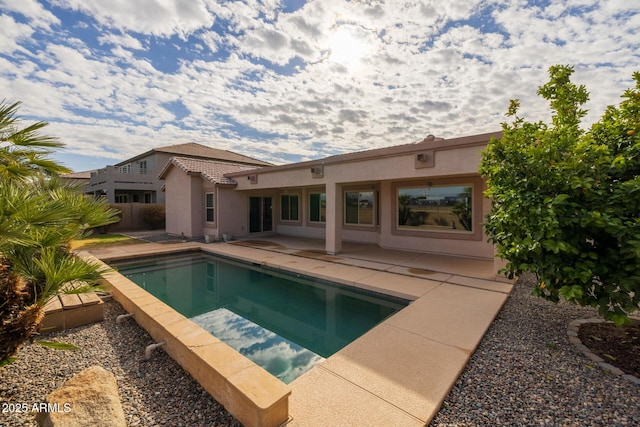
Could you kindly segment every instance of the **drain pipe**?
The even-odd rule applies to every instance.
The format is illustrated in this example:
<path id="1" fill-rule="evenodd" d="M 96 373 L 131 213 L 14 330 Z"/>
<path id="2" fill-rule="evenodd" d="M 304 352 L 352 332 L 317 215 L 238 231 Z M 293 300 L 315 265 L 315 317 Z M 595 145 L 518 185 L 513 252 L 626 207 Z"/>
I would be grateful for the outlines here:
<path id="1" fill-rule="evenodd" d="M 152 351 L 166 344 L 166 340 L 162 342 L 148 345 L 145 350 L 145 358 L 146 360 L 150 360 Z"/>
<path id="2" fill-rule="evenodd" d="M 133 314 L 131 313 L 126 314 L 118 315 L 116 318 L 116 322 L 117 324 L 121 324 L 125 319 L 133 316 Z"/>

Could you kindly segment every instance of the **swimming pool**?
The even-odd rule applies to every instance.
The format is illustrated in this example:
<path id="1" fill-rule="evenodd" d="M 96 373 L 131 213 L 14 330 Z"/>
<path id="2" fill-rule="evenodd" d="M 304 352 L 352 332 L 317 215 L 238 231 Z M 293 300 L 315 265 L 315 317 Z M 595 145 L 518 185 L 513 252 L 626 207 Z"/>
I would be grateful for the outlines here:
<path id="1" fill-rule="evenodd" d="M 376 325 L 408 304 L 406 300 L 368 292 L 308 277 L 199 252 L 110 263 L 122 274 L 287 384 L 365 333 Z"/>

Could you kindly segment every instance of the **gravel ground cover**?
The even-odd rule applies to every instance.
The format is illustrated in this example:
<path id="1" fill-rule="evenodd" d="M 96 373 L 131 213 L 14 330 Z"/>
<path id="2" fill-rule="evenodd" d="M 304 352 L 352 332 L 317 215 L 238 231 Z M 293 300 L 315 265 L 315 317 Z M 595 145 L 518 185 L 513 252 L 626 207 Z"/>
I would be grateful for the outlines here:
<path id="1" fill-rule="evenodd" d="M 515 286 L 509 298 L 493 323 L 431 424 L 433 426 L 636 426 L 640 425 L 640 386 L 622 377 L 608 373 L 594 364 L 569 342 L 567 331 L 568 323 L 576 319 L 597 317 L 594 310 L 565 303 L 554 304 L 530 295 L 533 284 L 530 277 L 522 277 Z"/>
<path id="2" fill-rule="evenodd" d="M 194 380 L 162 350 L 155 350 L 150 361 L 144 360 L 144 348 L 153 342 L 152 338 L 130 318 L 118 326 L 115 321 L 116 316 L 126 312 L 116 301 L 105 302 L 105 318 L 103 322 L 46 335 L 43 339 L 67 342 L 80 346 L 81 350 L 63 351 L 48 349 L 36 344 L 29 344 L 23 347 L 16 362 L 0 370 L 0 403 L 25 403 L 29 405 L 45 401 L 45 396 L 81 370 L 93 365 L 100 365 L 115 375 L 121 400 L 128 425 L 133 426 L 239 426 L 241 425 Z M 0 426 L 36 426 L 33 415 L 22 413 L 0 413 Z"/>
<path id="3" fill-rule="evenodd" d="M 640 426 L 640 386 L 597 367 L 570 343 L 566 334 L 568 323 L 575 319 L 595 317 L 595 311 L 564 303 L 556 305 L 530 295 L 531 281 L 525 277 L 520 280 L 431 424 L 439 426 Z M 70 342 L 82 348 L 76 351 L 57 351 L 30 344 L 21 349 L 18 361 L 0 371 L 0 402 L 30 404 L 44 401 L 46 395 L 82 369 L 97 363 L 115 374 L 128 424 L 132 426 L 237 426 L 241 425 L 163 351 L 156 351 L 150 361 L 144 360 L 144 348 L 153 341 L 131 318 L 117 326 L 114 318 L 125 311 L 114 301 L 105 304 L 105 322 L 48 335 L 48 339 Z M 0 426 L 35 426 L 31 414 L 0 413 Z"/>

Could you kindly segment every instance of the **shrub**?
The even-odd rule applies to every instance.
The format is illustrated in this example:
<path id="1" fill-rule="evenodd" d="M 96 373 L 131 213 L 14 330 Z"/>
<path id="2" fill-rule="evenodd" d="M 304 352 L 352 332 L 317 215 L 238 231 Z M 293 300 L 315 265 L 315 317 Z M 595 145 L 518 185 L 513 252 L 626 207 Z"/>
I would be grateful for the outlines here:
<path id="1" fill-rule="evenodd" d="M 165 209 L 164 205 L 155 204 L 142 207 L 141 213 L 143 221 L 149 225 L 153 230 L 165 228 Z"/>

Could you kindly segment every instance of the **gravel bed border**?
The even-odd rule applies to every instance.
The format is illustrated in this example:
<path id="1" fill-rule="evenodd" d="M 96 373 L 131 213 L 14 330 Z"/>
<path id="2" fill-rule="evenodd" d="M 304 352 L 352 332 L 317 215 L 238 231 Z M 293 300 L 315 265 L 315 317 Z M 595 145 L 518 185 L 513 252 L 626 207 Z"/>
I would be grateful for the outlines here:
<path id="1" fill-rule="evenodd" d="M 74 375 L 92 365 L 99 365 L 115 375 L 118 390 L 128 426 L 225 426 L 241 427 L 240 423 L 217 402 L 185 371 L 163 349 L 156 350 L 149 361 L 144 358 L 145 347 L 154 342 L 153 338 L 131 318 L 116 325 L 116 316 L 127 313 L 117 301 L 106 298 L 104 303 L 105 319 L 101 322 L 44 335 L 37 339 L 66 342 L 77 345 L 81 349 L 73 351 L 64 351 L 49 349 L 33 343 L 25 344 L 20 351 L 15 362 L 0 369 L 0 404 L 25 404 L 31 407 L 35 403 L 44 402 L 47 394 L 59 387 Z M 0 413 L 0 427 L 37 426 L 33 413 L 13 412 Z"/>
<path id="2" fill-rule="evenodd" d="M 625 373 L 624 371 L 613 365 L 604 361 L 600 356 L 590 350 L 587 346 L 583 344 L 579 337 L 579 330 L 581 325 L 595 323 L 612 323 L 596 318 L 591 318 L 587 319 L 576 319 L 569 323 L 567 333 L 570 342 L 588 358 L 595 363 L 602 369 L 612 374 L 620 376 L 636 384 L 640 385 L 640 378 L 630 374 Z"/>

